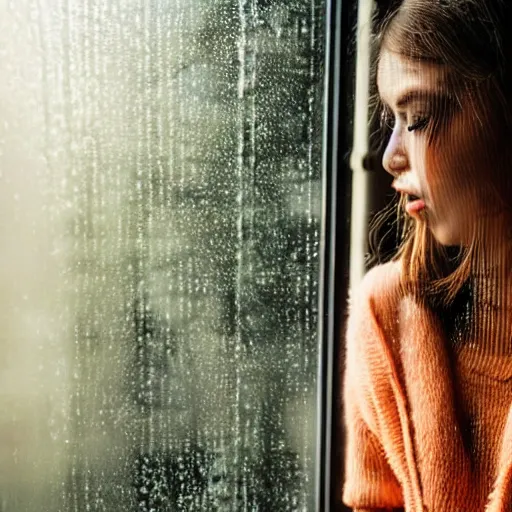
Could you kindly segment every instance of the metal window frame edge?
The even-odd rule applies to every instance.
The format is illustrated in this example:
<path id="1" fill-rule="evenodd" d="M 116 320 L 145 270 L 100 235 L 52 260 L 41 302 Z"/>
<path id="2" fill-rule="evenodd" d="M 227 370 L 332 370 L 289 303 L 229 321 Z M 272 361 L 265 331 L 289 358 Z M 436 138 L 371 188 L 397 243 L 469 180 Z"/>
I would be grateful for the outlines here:
<path id="1" fill-rule="evenodd" d="M 320 266 L 318 320 L 318 344 L 319 350 L 317 384 L 317 410 L 315 496 L 315 512 L 331 511 L 331 463 L 333 404 L 334 339 L 335 293 L 334 287 L 335 277 L 336 233 L 338 178 L 340 103 L 342 20 L 342 7 L 351 0 L 326 0 L 324 99 L 322 162 L 322 221 L 320 241 Z"/>

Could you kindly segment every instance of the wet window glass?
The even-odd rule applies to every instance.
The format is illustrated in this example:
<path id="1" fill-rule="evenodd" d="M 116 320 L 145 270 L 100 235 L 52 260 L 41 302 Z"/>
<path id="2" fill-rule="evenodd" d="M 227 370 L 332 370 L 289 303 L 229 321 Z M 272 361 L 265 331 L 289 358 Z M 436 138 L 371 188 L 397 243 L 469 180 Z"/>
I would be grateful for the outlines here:
<path id="1" fill-rule="evenodd" d="M 316 463 L 319 274 L 321 217 L 325 0 L 149 0 L 145 2 L 110 0 L 16 0 L 0 5 L 0 258 L 1 336 L 0 511 L 172 511 L 313 510 Z"/>

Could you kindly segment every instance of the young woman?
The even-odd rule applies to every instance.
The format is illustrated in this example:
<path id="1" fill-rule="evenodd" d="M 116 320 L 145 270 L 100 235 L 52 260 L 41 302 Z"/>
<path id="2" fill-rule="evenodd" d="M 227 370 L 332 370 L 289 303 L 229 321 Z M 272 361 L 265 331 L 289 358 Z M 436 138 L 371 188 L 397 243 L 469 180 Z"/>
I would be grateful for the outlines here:
<path id="1" fill-rule="evenodd" d="M 346 446 L 344 502 L 356 511 L 504 512 L 512 510 L 512 2 L 508 0 L 402 0 L 376 28 L 375 76 L 383 128 L 387 131 L 382 165 L 393 177 L 405 220 L 403 242 L 393 260 L 373 267 L 351 297 L 344 383 Z"/>

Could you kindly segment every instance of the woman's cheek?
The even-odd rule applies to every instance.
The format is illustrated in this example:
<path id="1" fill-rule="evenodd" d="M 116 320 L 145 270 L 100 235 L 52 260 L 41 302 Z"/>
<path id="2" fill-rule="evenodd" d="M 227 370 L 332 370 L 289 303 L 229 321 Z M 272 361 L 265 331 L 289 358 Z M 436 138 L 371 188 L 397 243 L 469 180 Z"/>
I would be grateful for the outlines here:
<path id="1" fill-rule="evenodd" d="M 428 196 L 432 203 L 431 207 L 439 206 L 445 203 L 448 198 L 448 191 L 450 187 L 450 172 L 446 170 L 450 168 L 450 163 L 447 158 L 443 158 L 442 153 L 439 148 L 431 147 L 425 148 L 424 167 L 424 180 L 427 186 Z"/>

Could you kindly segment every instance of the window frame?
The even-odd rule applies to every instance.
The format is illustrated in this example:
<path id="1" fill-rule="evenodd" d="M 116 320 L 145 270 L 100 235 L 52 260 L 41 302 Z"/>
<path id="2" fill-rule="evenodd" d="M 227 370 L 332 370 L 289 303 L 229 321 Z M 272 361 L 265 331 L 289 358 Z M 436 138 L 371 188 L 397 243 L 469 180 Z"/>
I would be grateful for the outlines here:
<path id="1" fill-rule="evenodd" d="M 357 0 L 327 0 L 326 11 L 326 36 L 323 147 L 322 163 L 323 187 L 322 199 L 323 203 L 319 305 L 319 350 L 317 424 L 317 470 L 315 486 L 317 511 L 349 511 L 341 502 L 341 493 L 343 477 L 343 423 L 340 396 L 343 365 L 343 337 L 346 321 L 349 282 L 351 189 L 352 175 L 350 160 L 353 132 L 355 65 L 355 28 L 357 17 Z"/>

